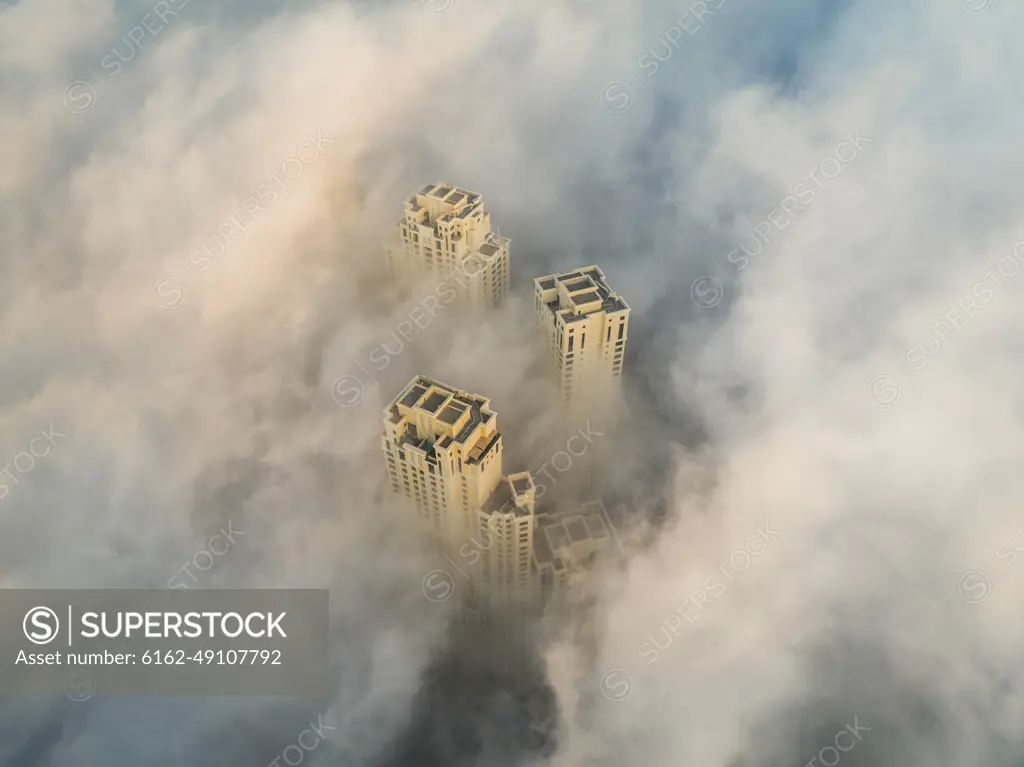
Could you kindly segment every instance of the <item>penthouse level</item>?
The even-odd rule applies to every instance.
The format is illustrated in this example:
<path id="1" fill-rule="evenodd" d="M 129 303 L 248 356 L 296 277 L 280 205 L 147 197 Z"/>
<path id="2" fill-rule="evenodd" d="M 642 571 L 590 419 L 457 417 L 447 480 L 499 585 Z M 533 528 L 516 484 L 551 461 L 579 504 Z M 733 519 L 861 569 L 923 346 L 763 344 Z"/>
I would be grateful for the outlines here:
<path id="1" fill-rule="evenodd" d="M 630 308 L 623 298 L 612 290 L 601 269 L 596 264 L 563 273 L 550 275 L 535 279 L 535 321 L 546 347 L 547 355 L 558 377 L 560 391 L 564 401 L 577 402 L 605 396 L 617 386 L 621 375 L 628 330 Z"/>
<path id="2" fill-rule="evenodd" d="M 510 239 L 492 231 L 491 219 L 481 194 L 446 184 L 429 184 L 404 202 L 404 215 L 397 225 L 400 246 L 388 250 L 389 265 L 394 279 L 403 285 L 425 273 L 441 279 L 456 270 L 463 276 L 456 293 L 463 302 L 478 308 L 491 308 L 500 304 L 507 293 L 509 282 L 509 255 Z"/>
<path id="3" fill-rule="evenodd" d="M 384 411 L 382 444 L 387 460 L 392 489 L 414 500 L 429 527 L 450 541 L 459 541 L 477 529 L 473 514 L 485 504 L 502 477 L 502 439 L 497 424 L 497 413 L 492 410 L 488 399 L 423 376 L 415 376 Z"/>

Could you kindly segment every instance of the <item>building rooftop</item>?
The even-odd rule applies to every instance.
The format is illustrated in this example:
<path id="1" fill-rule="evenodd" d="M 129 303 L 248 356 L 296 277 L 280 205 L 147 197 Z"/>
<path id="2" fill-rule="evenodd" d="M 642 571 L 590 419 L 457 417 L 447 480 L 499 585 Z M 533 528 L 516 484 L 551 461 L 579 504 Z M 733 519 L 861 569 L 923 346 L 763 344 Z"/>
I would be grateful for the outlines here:
<path id="1" fill-rule="evenodd" d="M 486 514 L 497 513 L 513 513 L 518 517 L 528 516 L 530 512 L 527 509 L 517 506 L 508 477 L 503 477 L 481 510 Z"/>
<path id="2" fill-rule="evenodd" d="M 408 391 L 400 400 L 400 404 L 406 407 L 414 407 L 419 400 L 427 390 L 427 385 L 415 384 Z"/>
<path id="3" fill-rule="evenodd" d="M 453 426 L 460 416 L 465 412 L 466 408 L 457 404 L 449 404 L 440 414 L 438 418 L 445 423 Z"/>
<path id="4" fill-rule="evenodd" d="M 473 447 L 468 454 L 467 463 L 472 464 L 479 463 L 501 439 L 500 433 L 494 432 L 488 439 L 480 439 Z"/>
<path id="5" fill-rule="evenodd" d="M 426 186 L 406 200 L 405 206 L 406 212 L 405 221 L 411 220 L 421 226 L 432 227 L 435 236 L 439 236 L 438 222 L 452 222 L 456 220 L 463 220 L 475 213 L 482 213 L 482 195 L 449 184 L 435 183 Z"/>
<path id="6" fill-rule="evenodd" d="M 590 533 L 584 520 L 582 517 L 575 517 L 565 522 L 565 528 L 568 534 L 569 539 L 574 543 L 583 541 L 590 537 Z"/>
<path id="7" fill-rule="evenodd" d="M 555 564 L 556 560 L 561 560 L 563 567 L 568 563 L 589 567 L 583 560 L 590 561 L 595 552 L 616 555 L 621 551 L 617 535 L 601 501 L 591 501 L 578 508 L 557 510 L 542 505 L 537 508 L 537 524 L 534 535 L 534 557 L 538 565 Z"/>
<path id="8" fill-rule="evenodd" d="M 433 450 L 434 440 L 440 438 L 438 445 L 444 449 L 456 442 L 471 450 L 470 456 L 481 460 L 501 436 L 498 432 L 480 437 L 477 446 L 467 444 L 479 424 L 489 424 L 496 415 L 489 407 L 488 399 L 455 388 L 424 376 L 416 376 L 384 411 L 386 420 L 393 424 L 401 424 L 402 420 L 412 413 L 418 411 L 431 417 L 434 427 L 430 435 L 418 435 L 415 423 L 409 421 L 401 443 Z M 456 435 L 449 434 L 452 428 L 460 429 Z"/>
<path id="9" fill-rule="evenodd" d="M 433 390 L 423 401 L 419 403 L 418 407 L 432 414 L 436 413 L 440 406 L 446 402 L 451 396 L 451 392 L 441 392 Z"/>
<path id="10" fill-rule="evenodd" d="M 535 291 L 551 313 L 565 323 L 577 321 L 597 312 L 611 313 L 630 309 L 628 304 L 612 290 L 600 268 L 596 264 L 569 272 L 550 275 L 535 279 Z M 600 302 L 598 307 L 584 308 L 596 302 Z"/>
<path id="11" fill-rule="evenodd" d="M 573 303 L 579 305 L 589 303 L 598 300 L 598 291 L 588 291 L 587 293 L 575 294 L 571 296 Z"/>
<path id="12" fill-rule="evenodd" d="M 482 424 L 481 409 L 475 404 L 470 406 L 470 418 L 456 436 L 454 440 L 460 443 L 465 442 L 477 425 Z"/>
<path id="13" fill-rule="evenodd" d="M 533 486 L 529 478 L 518 478 L 512 481 L 512 485 L 516 494 L 522 494 L 527 492 Z"/>

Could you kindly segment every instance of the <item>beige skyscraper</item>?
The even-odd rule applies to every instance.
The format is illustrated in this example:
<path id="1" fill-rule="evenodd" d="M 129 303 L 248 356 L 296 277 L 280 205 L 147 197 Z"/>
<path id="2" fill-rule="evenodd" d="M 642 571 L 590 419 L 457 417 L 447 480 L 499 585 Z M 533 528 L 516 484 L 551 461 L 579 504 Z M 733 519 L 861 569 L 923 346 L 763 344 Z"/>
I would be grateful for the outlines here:
<path id="1" fill-rule="evenodd" d="M 413 501 L 423 524 L 437 542 L 453 566 L 468 582 L 472 599 L 492 615 L 513 616 L 535 611 L 551 599 L 582 593 L 576 585 L 579 573 L 589 571 L 599 555 L 615 548 L 615 535 L 599 503 L 561 514 L 535 508 L 536 487 L 530 472 L 502 475 L 502 437 L 489 400 L 423 376 L 416 376 L 384 411 L 383 445 L 392 490 Z"/>
<path id="2" fill-rule="evenodd" d="M 537 583 L 532 555 L 535 523 L 535 485 L 528 471 L 504 477 L 481 512 L 478 521 L 480 529 L 479 539 L 482 556 L 481 569 L 481 594 L 493 610 L 498 610 L 510 614 L 519 614 L 533 610 L 537 601 Z"/>
<path id="3" fill-rule="evenodd" d="M 501 435 L 497 428 L 497 414 L 491 410 L 488 399 L 459 390 L 423 376 L 416 376 L 385 411 L 383 444 L 392 489 L 407 496 L 416 503 L 421 520 L 438 537 L 458 547 L 477 531 L 475 516 L 495 490 L 502 478 L 502 452 Z"/>
<path id="4" fill-rule="evenodd" d="M 525 606 L 532 594 L 531 559 L 534 483 L 529 473 L 502 476 L 502 439 L 497 424 L 497 414 L 490 409 L 489 400 L 419 375 L 413 379 L 385 411 L 383 444 L 392 489 L 414 501 L 424 524 L 458 567 L 472 583 L 474 596 L 495 604 L 519 603 Z"/>
<path id="5" fill-rule="evenodd" d="M 509 285 L 509 255 L 510 239 L 492 231 L 490 215 L 480 194 L 444 184 L 430 184 L 405 201 L 403 218 L 397 224 L 400 245 L 388 250 L 389 265 L 394 279 L 400 284 L 406 284 L 425 275 L 441 280 L 450 279 L 461 303 L 481 309 L 493 308 L 501 304 L 507 293 Z"/>
<path id="6" fill-rule="evenodd" d="M 556 371 L 563 401 L 574 405 L 603 400 L 619 386 L 628 331 L 629 307 L 623 299 L 612 291 L 599 267 L 592 265 L 568 272 L 535 279 L 535 307 L 536 321 L 548 350 L 550 360 Z"/>
<path id="7" fill-rule="evenodd" d="M 534 535 L 534 558 L 538 605 L 560 625 L 570 625 L 577 644 L 586 654 L 597 651 L 604 618 L 600 596 L 599 569 L 623 564 L 624 548 L 604 506 L 600 501 L 590 501 L 577 508 L 539 514 Z"/>
<path id="8" fill-rule="evenodd" d="M 602 503 L 598 501 L 591 501 L 578 508 L 540 515 L 535 533 L 534 555 L 541 594 L 547 599 L 571 594 L 574 602 L 585 594 L 588 583 L 587 574 L 593 571 L 598 563 L 621 553 L 621 547 L 617 534 Z"/>

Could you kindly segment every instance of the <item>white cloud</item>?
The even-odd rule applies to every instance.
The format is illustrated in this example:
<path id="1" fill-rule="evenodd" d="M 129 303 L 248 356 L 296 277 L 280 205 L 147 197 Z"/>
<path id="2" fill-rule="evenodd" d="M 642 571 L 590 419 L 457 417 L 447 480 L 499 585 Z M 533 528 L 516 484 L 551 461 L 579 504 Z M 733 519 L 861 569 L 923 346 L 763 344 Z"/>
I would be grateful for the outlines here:
<path id="1" fill-rule="evenodd" d="M 197 478 L 235 459 L 256 468 L 255 491 L 206 499 L 218 513 L 244 513 L 256 531 L 213 578 L 219 583 L 330 585 L 339 617 L 336 742 L 310 758 L 366 763 L 408 723 L 417 682 L 439 640 L 444 612 L 418 592 L 429 559 L 377 494 L 379 406 L 418 370 L 492 396 L 506 435 L 506 470 L 521 470 L 558 429 L 536 411 L 546 385 L 530 373 L 529 305 L 516 301 L 490 323 L 467 322 L 453 312 L 420 331 L 358 407 L 338 408 L 330 385 L 407 316 L 411 306 L 382 287 L 380 246 L 409 191 L 439 178 L 482 191 L 513 248 L 514 282 L 582 261 L 601 263 L 634 308 L 631 393 L 639 440 L 623 444 L 606 478 L 644 506 L 666 501 L 672 520 L 611 591 L 608 637 L 593 669 L 563 640 L 547 656 L 564 718 L 556 764 L 593 751 L 612 763 L 805 764 L 856 714 L 872 730 L 843 763 L 984 764 L 1010 752 L 1020 697 L 1013 689 L 1021 626 L 1015 610 L 1024 579 L 1006 554 L 1019 519 L 1021 274 L 1005 275 L 972 315 L 958 303 L 1024 240 L 1020 184 L 1017 9 L 1002 2 L 970 15 L 956 2 L 852 2 L 825 11 L 810 3 L 728 1 L 648 77 L 636 62 L 687 9 L 662 2 L 457 3 L 438 16 L 414 2 L 215 10 L 190 3 L 113 75 L 98 63 L 147 11 L 143 6 L 114 14 L 113 4 L 20 0 L 0 15 L 0 433 L 4 464 L 50 421 L 70 435 L 0 500 L 0 571 L 7 585 L 131 586 L 165 581 L 194 544 L 188 524 Z M 0 717 L 11 764 L 108 764 L 112 750 L 144 763 L 266 764 L 306 725 L 253 706 L 95 703 L 76 740 L 52 750 L 32 726 L 60 713 L 6 707 Z M 858 129 L 872 140 L 740 271 L 719 272 L 769 212 Z M 318 129 L 333 142 L 208 267 L 189 260 Z M 663 632 L 667 620 L 768 517 L 780 534 L 677 634 Z M 600 697 L 601 674 L 631 659 L 634 688 L 623 702 Z M 717 277 L 725 295 L 716 313 L 691 305 L 689 284 L 702 273 Z M 961 574 L 977 568 L 991 576 L 991 596 L 976 605 L 957 592 Z M 601 90 L 610 79 L 631 84 L 632 104 L 620 115 L 602 108 Z M 180 305 L 160 307 L 153 288 L 169 277 L 184 291 Z M 654 637 L 669 644 L 648 668 L 636 648 Z M 209 734 L 242 721 L 249 727 L 212 749 Z M 938 351 L 917 370 L 905 356 L 918 345 Z M 900 400 L 877 406 L 879 375 Z"/>

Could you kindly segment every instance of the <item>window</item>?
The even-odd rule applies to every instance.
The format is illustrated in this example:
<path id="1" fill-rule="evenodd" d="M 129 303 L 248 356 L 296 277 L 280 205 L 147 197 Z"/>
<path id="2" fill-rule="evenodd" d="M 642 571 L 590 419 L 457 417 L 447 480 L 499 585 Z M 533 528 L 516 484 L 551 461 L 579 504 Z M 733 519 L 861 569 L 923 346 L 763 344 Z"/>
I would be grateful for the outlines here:
<path id="1" fill-rule="evenodd" d="M 568 344 L 568 352 L 572 352 L 573 350 L 574 338 L 571 334 L 571 329 Z"/>
<path id="2" fill-rule="evenodd" d="M 620 341 L 623 337 L 624 331 L 624 322 L 620 322 L 619 327 L 618 338 Z"/>

